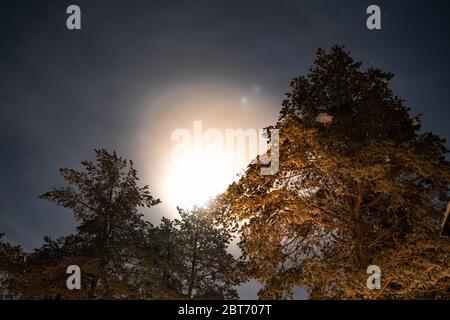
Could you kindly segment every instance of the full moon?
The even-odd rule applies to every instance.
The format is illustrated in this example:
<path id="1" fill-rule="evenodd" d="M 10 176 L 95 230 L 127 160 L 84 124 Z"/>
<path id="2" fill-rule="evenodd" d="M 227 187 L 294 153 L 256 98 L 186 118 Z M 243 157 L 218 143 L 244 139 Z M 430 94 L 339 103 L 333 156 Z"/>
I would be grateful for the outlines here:
<path id="1" fill-rule="evenodd" d="M 142 97 L 143 112 L 138 114 L 138 129 L 136 133 L 134 149 L 137 150 L 144 178 L 149 183 L 167 211 L 176 216 L 175 207 L 180 207 L 188 210 L 196 206 L 206 205 L 211 198 L 225 191 L 232 182 L 238 179 L 238 175 L 242 174 L 253 159 L 252 154 L 246 150 L 228 149 L 224 139 L 221 143 L 207 135 L 209 129 L 217 131 L 226 139 L 228 130 L 258 130 L 268 125 L 266 119 L 276 118 L 279 111 L 271 106 L 278 104 L 278 99 L 263 94 L 259 86 L 246 88 L 231 81 L 208 79 L 170 85 L 156 94 Z M 182 129 L 188 131 L 192 139 L 193 148 L 173 157 L 173 151 L 180 141 L 172 139 L 173 132 Z M 195 144 L 195 124 L 198 120 L 202 122 L 201 146 L 197 148 Z M 158 119 L 149 125 L 149 119 Z"/>
<path id="2" fill-rule="evenodd" d="M 192 153 L 173 159 L 170 167 L 170 171 L 166 187 L 167 197 L 172 206 L 178 206 L 187 209 L 191 209 L 195 206 L 201 206 L 207 203 L 213 197 L 226 190 L 227 186 L 235 180 L 237 172 L 236 167 L 231 160 L 227 160 L 218 153 L 205 149 L 200 152 Z"/>

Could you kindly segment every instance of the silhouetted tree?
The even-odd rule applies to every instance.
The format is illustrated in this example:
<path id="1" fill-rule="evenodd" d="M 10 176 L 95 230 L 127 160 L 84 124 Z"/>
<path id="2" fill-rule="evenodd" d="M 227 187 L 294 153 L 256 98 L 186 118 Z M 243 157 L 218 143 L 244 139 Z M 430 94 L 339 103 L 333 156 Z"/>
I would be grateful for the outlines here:
<path id="1" fill-rule="evenodd" d="M 235 259 L 227 250 L 232 236 L 226 229 L 213 227 L 211 220 L 207 217 L 206 209 L 198 208 L 188 211 L 178 208 L 181 219 L 170 220 L 163 217 L 161 224 L 156 228 L 148 228 L 145 239 L 145 243 L 140 249 L 142 266 L 139 271 L 142 289 L 146 296 L 152 299 L 234 299 L 238 298 L 235 287 L 245 280 L 243 269 L 240 262 Z"/>
<path id="2" fill-rule="evenodd" d="M 238 297 L 235 287 L 245 280 L 241 264 L 231 254 L 227 252 L 227 248 L 232 238 L 231 234 L 226 229 L 213 226 L 206 209 L 196 207 L 192 211 L 188 211 L 178 208 L 181 219 L 173 221 L 178 231 L 177 240 L 182 259 L 183 269 L 180 275 L 184 286 L 184 291 L 189 298 L 202 299 L 237 299 Z"/>
<path id="3" fill-rule="evenodd" d="M 149 226 L 146 230 L 144 240 L 138 251 L 141 263 L 140 267 L 137 270 L 138 274 L 136 277 L 140 289 L 144 297 L 151 299 L 180 299 L 184 298 L 181 276 L 183 268 L 180 248 L 182 244 L 179 242 L 178 233 L 172 221 L 166 218 L 162 218 L 161 224 L 157 227 Z"/>
<path id="4" fill-rule="evenodd" d="M 361 70 L 361 63 L 355 62 L 342 47 L 336 46 L 329 53 L 319 50 L 313 67 L 307 76 L 302 76 L 292 81 L 292 90 L 284 101 L 279 120 L 275 126 L 280 132 L 280 170 L 273 176 L 261 176 L 259 163 L 251 164 L 240 181 L 231 185 L 215 204 L 217 222 L 232 226 L 241 232 L 240 246 L 251 270 L 251 275 L 265 285 L 259 296 L 266 298 L 291 297 L 293 287 L 300 286 L 308 289 L 312 298 L 450 298 L 450 241 L 438 235 L 445 207 L 449 199 L 450 165 L 444 158 L 447 151 L 443 140 L 431 133 L 419 133 L 420 117 L 411 117 L 402 100 L 394 96 L 388 86 L 393 74 L 376 69 Z M 366 287 L 366 268 L 373 263 L 381 268 L 385 287 L 381 292 L 373 292 Z"/>
<path id="5" fill-rule="evenodd" d="M 81 162 L 85 170 L 81 171 L 65 168 L 60 170 L 60 174 L 69 185 L 43 194 L 40 198 L 49 200 L 72 210 L 79 224 L 76 235 L 70 238 L 70 244 L 65 239 L 63 247 L 69 247 L 71 252 L 64 256 L 69 258 L 81 267 L 85 279 L 89 279 L 89 284 L 85 286 L 86 298 L 114 298 L 133 297 L 135 292 L 128 281 L 128 276 L 131 267 L 130 263 L 135 259 L 135 245 L 142 241 L 143 235 L 148 224 L 142 219 L 143 214 L 138 211 L 138 207 L 152 207 L 161 201 L 152 197 L 147 186 L 141 187 L 137 185 L 138 178 L 136 171 L 133 167 L 133 163 L 103 149 L 96 150 L 96 163 L 88 161 Z M 37 253 L 38 257 L 50 251 L 45 247 Z M 57 284 L 65 286 L 66 282 Z M 57 244 L 55 251 L 59 252 Z M 49 246 L 54 244 L 49 242 Z"/>

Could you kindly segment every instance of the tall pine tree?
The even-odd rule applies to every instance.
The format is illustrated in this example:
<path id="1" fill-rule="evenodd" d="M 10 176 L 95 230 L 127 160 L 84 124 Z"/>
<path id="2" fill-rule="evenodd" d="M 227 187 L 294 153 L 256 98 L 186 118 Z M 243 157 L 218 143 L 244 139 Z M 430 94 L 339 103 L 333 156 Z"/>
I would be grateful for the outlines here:
<path id="1" fill-rule="evenodd" d="M 438 235 L 445 207 L 449 199 L 450 165 L 445 159 L 447 151 L 442 139 L 431 133 L 420 133 L 420 118 L 411 116 L 403 100 L 395 96 L 388 86 L 393 75 L 374 68 L 363 70 L 360 62 L 354 62 L 343 47 L 336 46 L 329 53 L 319 50 L 313 67 L 307 75 L 294 79 L 291 84 L 292 90 L 284 100 L 279 119 L 274 128 L 280 129 L 280 170 L 273 176 L 260 175 L 260 163 L 251 164 L 241 180 L 233 184 L 217 200 L 215 206 L 217 221 L 234 227 L 242 232 L 240 246 L 249 264 L 250 275 L 265 285 L 259 296 L 266 298 L 291 297 L 293 287 L 300 286 L 308 289 L 311 298 L 450 298 L 450 241 Z M 378 265 L 382 270 L 383 290 L 376 292 L 369 290 L 366 285 L 368 265 Z"/>
<path id="2" fill-rule="evenodd" d="M 96 150 L 96 162 L 87 161 L 81 162 L 85 169 L 81 171 L 65 168 L 60 170 L 61 175 L 70 186 L 55 189 L 40 196 L 57 204 L 72 210 L 79 224 L 76 234 L 69 239 L 64 240 L 59 249 L 70 248 L 69 252 L 63 257 L 80 266 L 83 273 L 83 279 L 88 282 L 83 288 L 86 298 L 114 298 L 135 297 L 136 292 L 130 284 L 129 277 L 132 268 L 131 263 L 136 257 L 135 245 L 142 241 L 144 232 L 148 225 L 143 219 L 143 214 L 139 211 L 139 207 L 151 207 L 161 202 L 151 195 L 147 186 L 139 187 L 137 173 L 132 163 L 118 156 L 115 152 L 111 154 L 104 149 Z M 58 288 L 65 288 L 65 283 L 58 282 Z"/>

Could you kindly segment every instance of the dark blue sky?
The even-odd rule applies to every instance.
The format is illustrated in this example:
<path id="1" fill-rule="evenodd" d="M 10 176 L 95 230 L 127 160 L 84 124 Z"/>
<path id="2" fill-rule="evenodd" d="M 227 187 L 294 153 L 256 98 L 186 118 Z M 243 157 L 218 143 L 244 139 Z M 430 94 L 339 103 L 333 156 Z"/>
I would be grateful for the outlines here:
<path id="1" fill-rule="evenodd" d="M 423 113 L 424 130 L 430 130 L 445 138 L 450 138 L 449 114 L 450 86 L 450 45 L 448 39 L 450 27 L 450 3 L 446 1 L 327 1 L 323 0 L 259 1 L 135 1 L 46 1 L 0 0 L 0 138 L 1 146 L 0 169 L 0 232 L 6 232 L 7 239 L 29 250 L 41 244 L 43 235 L 55 237 L 66 235 L 74 230 L 75 223 L 69 212 L 37 198 L 39 194 L 63 184 L 56 171 L 63 166 L 78 167 L 81 160 L 92 159 L 94 148 L 103 147 L 116 150 L 121 154 L 136 161 L 139 171 L 148 161 L 159 162 L 159 157 L 153 154 L 143 161 L 134 141 L 139 121 L 145 113 L 150 115 L 145 124 L 150 128 L 164 122 L 177 129 L 180 110 L 159 104 L 150 99 L 174 87 L 193 86 L 198 83 L 216 83 L 215 90 L 225 83 L 245 91 L 256 84 L 263 88 L 264 106 L 254 106 L 253 112 L 274 115 L 263 119 L 268 123 L 275 122 L 284 93 L 288 92 L 290 79 L 306 72 L 311 65 L 318 46 L 327 49 L 336 44 L 345 45 L 355 59 L 363 62 L 363 67 L 374 66 L 394 73 L 393 88 L 395 93 L 406 101 L 413 114 Z M 382 31 L 369 31 L 366 27 L 366 7 L 375 3 L 382 8 Z M 82 31 L 66 30 L 66 9 L 69 4 L 78 4 L 82 11 Z M 146 181 L 158 197 L 162 176 L 149 177 Z M 196 117 L 210 114 L 213 107 L 196 110 Z M 154 133 L 152 139 L 162 142 L 170 139 L 165 133 L 159 137 Z M 156 210 L 155 216 L 169 215 L 163 207 Z M 239 114 L 230 114 L 230 118 L 239 118 Z M 207 101 L 212 107 L 216 101 Z"/>

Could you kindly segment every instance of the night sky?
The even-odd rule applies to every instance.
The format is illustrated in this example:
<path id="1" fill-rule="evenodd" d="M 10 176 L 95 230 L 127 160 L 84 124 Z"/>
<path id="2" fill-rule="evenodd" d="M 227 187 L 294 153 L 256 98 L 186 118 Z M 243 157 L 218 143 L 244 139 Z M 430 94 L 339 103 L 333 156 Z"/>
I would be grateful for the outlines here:
<path id="1" fill-rule="evenodd" d="M 449 114 L 450 86 L 450 45 L 447 37 L 450 27 L 450 3 L 446 1 L 301 1 L 215 1 L 94 1 L 40 1 L 0 0 L 0 136 L 1 146 L 0 169 L 0 232 L 6 232 L 6 240 L 30 250 L 41 245 L 44 234 L 54 238 L 72 233 L 76 224 L 69 211 L 37 198 L 39 194 L 64 184 L 57 171 L 61 167 L 80 168 L 80 161 L 93 158 L 95 148 L 105 147 L 135 161 L 143 183 L 149 184 L 153 194 L 162 200 L 164 204 L 146 211 L 146 216 L 156 224 L 162 216 L 175 217 L 174 205 L 164 198 L 168 154 L 171 146 L 170 133 L 177 128 L 190 126 L 194 120 L 205 120 L 211 126 L 260 128 L 275 123 L 284 94 L 288 92 L 290 79 L 305 73 L 312 64 L 317 48 L 329 49 L 336 44 L 345 45 L 355 59 L 363 62 L 363 69 L 372 66 L 394 73 L 393 88 L 395 94 L 405 99 L 413 115 L 423 113 L 423 130 L 432 131 L 444 138 L 450 138 Z M 82 14 L 82 30 L 70 32 L 66 27 L 66 7 L 71 4 L 80 5 Z M 380 5 L 382 12 L 382 30 L 371 31 L 366 28 L 366 8 L 372 4 Z"/>

